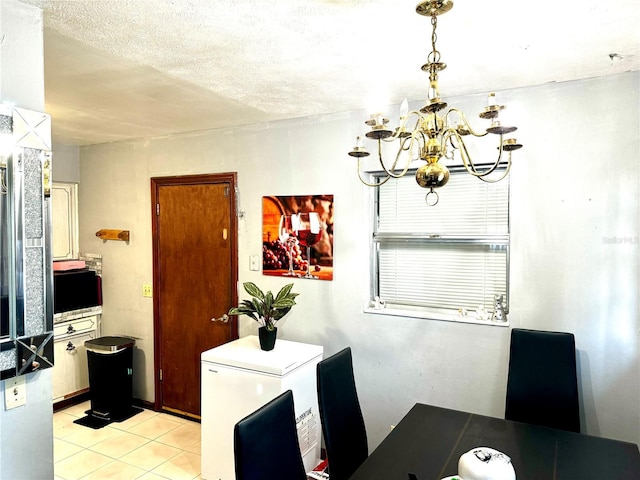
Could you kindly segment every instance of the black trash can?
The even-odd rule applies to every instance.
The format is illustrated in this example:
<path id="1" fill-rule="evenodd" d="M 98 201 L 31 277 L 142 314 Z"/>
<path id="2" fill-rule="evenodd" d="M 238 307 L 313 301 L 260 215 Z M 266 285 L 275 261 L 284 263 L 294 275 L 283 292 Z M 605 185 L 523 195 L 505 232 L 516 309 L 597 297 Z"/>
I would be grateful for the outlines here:
<path id="1" fill-rule="evenodd" d="M 132 363 L 134 339 L 114 336 L 106 336 L 84 341 L 87 352 L 91 408 L 88 414 L 93 417 L 108 421 L 121 421 L 131 416 L 136 410 L 132 404 L 132 376 L 133 372 Z"/>

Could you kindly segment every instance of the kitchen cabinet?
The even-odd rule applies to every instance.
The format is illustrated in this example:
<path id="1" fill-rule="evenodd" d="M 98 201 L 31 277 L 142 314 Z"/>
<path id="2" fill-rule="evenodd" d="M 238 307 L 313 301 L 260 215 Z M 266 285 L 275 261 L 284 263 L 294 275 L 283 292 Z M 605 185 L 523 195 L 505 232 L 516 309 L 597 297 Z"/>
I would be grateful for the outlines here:
<path id="1" fill-rule="evenodd" d="M 54 365 L 52 378 L 53 386 L 53 399 L 54 403 L 88 391 L 89 385 L 87 355 L 84 342 L 98 337 L 101 308 L 97 307 L 78 311 L 61 313 L 54 316 Z"/>
<path id="2" fill-rule="evenodd" d="M 77 184 L 73 183 L 53 182 L 51 190 L 52 212 L 52 250 L 53 260 L 73 259 L 78 258 L 78 223 Z"/>

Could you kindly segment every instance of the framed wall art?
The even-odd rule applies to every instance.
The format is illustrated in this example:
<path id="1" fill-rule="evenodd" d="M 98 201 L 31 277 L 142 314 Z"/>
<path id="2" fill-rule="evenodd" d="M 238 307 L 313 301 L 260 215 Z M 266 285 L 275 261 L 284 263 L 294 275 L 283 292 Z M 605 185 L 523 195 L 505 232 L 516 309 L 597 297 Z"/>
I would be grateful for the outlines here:
<path id="1" fill-rule="evenodd" d="M 333 226 L 334 210 L 333 195 L 310 195 L 306 196 L 265 196 L 262 201 L 263 211 L 263 275 L 326 280 L 333 280 L 333 243 L 334 231 Z"/>

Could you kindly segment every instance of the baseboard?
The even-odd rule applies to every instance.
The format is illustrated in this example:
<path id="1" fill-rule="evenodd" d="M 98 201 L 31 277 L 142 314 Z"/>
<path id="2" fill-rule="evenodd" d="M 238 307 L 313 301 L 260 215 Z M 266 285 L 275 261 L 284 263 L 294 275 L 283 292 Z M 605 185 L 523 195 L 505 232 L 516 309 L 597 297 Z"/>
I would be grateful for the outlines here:
<path id="1" fill-rule="evenodd" d="M 69 407 L 83 402 L 89 400 L 89 393 L 88 389 L 80 393 L 63 399 L 63 400 L 58 401 L 53 404 L 53 411 L 54 413 Z"/>
<path id="2" fill-rule="evenodd" d="M 53 406 L 53 411 L 54 413 L 74 405 L 76 405 L 84 402 L 90 400 L 90 392 L 87 388 L 87 390 L 54 403 Z M 132 400 L 132 404 L 139 407 L 153 411 L 155 411 L 153 402 L 146 401 L 141 399 L 133 398 Z"/>
<path id="3" fill-rule="evenodd" d="M 201 421 L 201 416 L 196 415 L 192 414 L 179 410 L 168 407 L 163 407 L 161 411 L 168 414 L 172 415 L 192 421 L 200 423 Z"/>
<path id="4" fill-rule="evenodd" d="M 74 405 L 90 400 L 89 392 L 88 390 L 81 393 L 57 402 L 53 404 L 53 409 L 54 413 Z M 172 415 L 189 420 L 200 423 L 201 420 L 199 416 L 193 415 L 166 407 L 159 411 Z M 133 397 L 132 401 L 132 405 L 156 412 L 154 402 L 151 402 Z"/>
<path id="5" fill-rule="evenodd" d="M 133 405 L 136 406 L 143 408 L 148 410 L 155 411 L 155 406 L 154 402 L 150 402 L 145 400 L 134 398 L 132 400 Z"/>

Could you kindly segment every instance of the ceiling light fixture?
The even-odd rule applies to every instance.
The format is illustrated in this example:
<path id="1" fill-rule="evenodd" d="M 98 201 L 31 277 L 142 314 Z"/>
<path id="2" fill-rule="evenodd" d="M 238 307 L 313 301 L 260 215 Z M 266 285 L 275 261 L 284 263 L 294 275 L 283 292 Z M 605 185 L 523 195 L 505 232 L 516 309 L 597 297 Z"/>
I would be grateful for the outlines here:
<path id="1" fill-rule="evenodd" d="M 408 172 L 412 161 L 420 159 L 427 163 L 416 170 L 416 181 L 421 187 L 430 189 L 425 198 L 428 205 L 438 204 L 439 196 L 433 189 L 444 186 L 449 178 L 449 169 L 438 162 L 441 158 L 452 159 L 457 150 L 467 172 L 486 182 L 494 183 L 501 180 L 508 175 L 511 165 L 511 152 L 522 147 L 514 138 L 503 138 L 504 135 L 514 132 L 517 127 L 501 125 L 498 113 L 506 107 L 497 104 L 494 92 L 489 94 L 487 105 L 480 114 L 481 119 L 491 120 L 491 124 L 485 131 L 477 132 L 470 125 L 463 112 L 455 108 L 450 108 L 442 114 L 437 113 L 448 106 L 440 97 L 438 83 L 438 73 L 446 68 L 446 64 L 440 61 L 440 53 L 436 48 L 436 29 L 438 16 L 447 12 L 453 7 L 453 0 L 428 0 L 419 3 L 416 7 L 417 14 L 431 17 L 432 31 L 431 40 L 432 50 L 428 56 L 428 63 L 422 66 L 422 70 L 429 73 L 429 85 L 427 103 L 418 111 L 408 111 L 408 104 L 406 98 L 401 104 L 399 125 L 393 132 L 387 125 L 389 121 L 382 113 L 372 114 L 365 124 L 372 128 L 364 136 L 377 141 L 379 162 L 386 176 L 376 183 L 368 182 L 362 177 L 360 159 L 370 155 L 359 136 L 356 141 L 356 145 L 349 155 L 358 158 L 358 175 L 363 184 L 373 187 L 381 185 L 391 178 L 400 178 Z M 489 134 L 499 135 L 497 160 L 491 164 L 474 164 L 464 141 L 464 136 L 483 137 Z M 383 142 L 391 142 L 399 139 L 399 146 L 393 163 L 390 168 L 385 165 L 382 152 Z M 404 167 L 398 166 L 403 154 L 407 157 Z M 411 130 L 407 126 L 411 119 L 416 119 Z M 507 159 L 502 158 L 505 151 Z"/>

